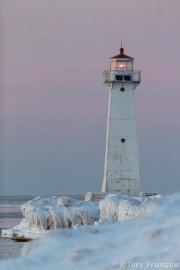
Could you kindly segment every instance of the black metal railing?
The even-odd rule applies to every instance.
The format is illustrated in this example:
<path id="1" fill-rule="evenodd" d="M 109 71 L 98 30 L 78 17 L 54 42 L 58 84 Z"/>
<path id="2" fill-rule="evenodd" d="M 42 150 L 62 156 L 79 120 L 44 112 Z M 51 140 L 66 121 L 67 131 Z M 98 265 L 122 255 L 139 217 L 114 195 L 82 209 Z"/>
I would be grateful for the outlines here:
<path id="1" fill-rule="evenodd" d="M 140 83 L 141 81 L 141 71 L 137 70 L 115 70 L 111 71 L 109 70 L 103 72 L 104 78 L 104 83 L 117 82 L 129 82 Z"/>

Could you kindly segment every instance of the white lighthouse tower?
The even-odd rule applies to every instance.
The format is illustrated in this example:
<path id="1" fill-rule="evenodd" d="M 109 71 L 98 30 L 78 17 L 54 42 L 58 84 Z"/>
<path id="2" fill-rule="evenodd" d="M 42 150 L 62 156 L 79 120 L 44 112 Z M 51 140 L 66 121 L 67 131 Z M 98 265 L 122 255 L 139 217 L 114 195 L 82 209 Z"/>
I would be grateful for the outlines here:
<path id="1" fill-rule="evenodd" d="M 126 194 L 133 196 L 139 195 L 140 182 L 139 177 L 139 158 L 137 142 L 135 106 L 135 90 L 141 80 L 141 72 L 133 69 L 133 58 L 124 54 L 124 50 L 121 45 L 119 54 L 110 59 L 110 70 L 103 72 L 104 76 L 104 84 L 109 88 L 109 102 L 107 126 L 106 150 L 105 157 L 104 175 L 102 187 L 102 192 L 112 192 Z"/>

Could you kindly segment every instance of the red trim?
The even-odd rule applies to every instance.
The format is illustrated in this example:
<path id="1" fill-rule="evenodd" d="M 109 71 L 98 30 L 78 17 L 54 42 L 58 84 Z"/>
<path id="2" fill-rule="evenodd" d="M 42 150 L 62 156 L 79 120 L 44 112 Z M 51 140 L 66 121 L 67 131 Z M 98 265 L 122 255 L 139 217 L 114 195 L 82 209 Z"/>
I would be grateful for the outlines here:
<path id="1" fill-rule="evenodd" d="M 119 54 L 112 57 L 110 58 L 113 59 L 118 59 L 116 58 L 121 59 L 122 59 L 126 58 L 134 60 L 132 59 L 135 59 L 131 57 L 124 54 L 124 50 L 121 46 L 120 51 L 120 53 Z"/>

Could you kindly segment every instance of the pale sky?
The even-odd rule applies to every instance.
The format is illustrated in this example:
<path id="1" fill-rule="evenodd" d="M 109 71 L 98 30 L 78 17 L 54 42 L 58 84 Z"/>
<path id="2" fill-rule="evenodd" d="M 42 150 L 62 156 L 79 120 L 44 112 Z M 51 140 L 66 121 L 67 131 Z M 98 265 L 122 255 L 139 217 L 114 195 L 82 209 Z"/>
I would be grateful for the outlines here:
<path id="1" fill-rule="evenodd" d="M 142 82 L 136 90 L 137 119 L 141 174 L 141 190 L 145 192 L 152 192 L 171 193 L 180 190 L 180 146 L 179 142 L 180 134 L 180 83 L 179 79 L 180 53 L 180 36 L 179 32 L 180 20 L 180 0 L 113 0 L 109 1 L 105 0 L 68 0 L 2 0 L 0 4 L 0 29 L 1 33 L 0 56 L 1 81 L 0 112 L 0 165 L 0 195 L 33 194 L 76 194 L 92 191 L 100 191 L 103 177 L 108 101 L 108 91 L 102 83 L 102 72 L 109 67 L 109 58 L 117 54 L 122 40 L 125 53 L 135 58 L 134 67 L 142 71 Z"/>

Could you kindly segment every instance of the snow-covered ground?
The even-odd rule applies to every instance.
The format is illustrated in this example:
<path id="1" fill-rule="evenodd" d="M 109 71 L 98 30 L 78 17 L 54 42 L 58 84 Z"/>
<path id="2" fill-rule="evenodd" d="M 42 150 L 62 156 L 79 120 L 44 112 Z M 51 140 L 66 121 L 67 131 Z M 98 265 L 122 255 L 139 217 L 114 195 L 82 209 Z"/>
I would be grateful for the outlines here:
<path id="1" fill-rule="evenodd" d="M 27 270 L 31 269 L 36 270 L 47 270 L 51 269 L 55 270 L 64 269 L 70 270 L 93 269 L 102 269 L 106 270 L 121 269 L 180 269 L 180 193 L 167 196 L 157 196 L 153 198 L 149 198 L 144 201 L 136 198 L 129 199 L 126 197 L 119 199 L 113 195 L 109 196 L 107 200 L 101 201 L 100 206 L 100 210 L 106 204 L 112 204 L 117 221 L 111 221 L 115 218 L 106 219 L 108 211 L 103 212 L 103 221 L 99 222 L 96 221 L 94 225 L 86 225 L 72 229 L 62 229 L 52 230 L 49 236 L 42 239 L 29 242 L 22 251 L 22 257 L 0 263 L 0 270 Z M 121 206 L 124 211 L 123 215 L 118 216 Z M 131 213 L 141 213 L 134 215 Z M 131 218 L 123 218 L 129 216 Z"/>

